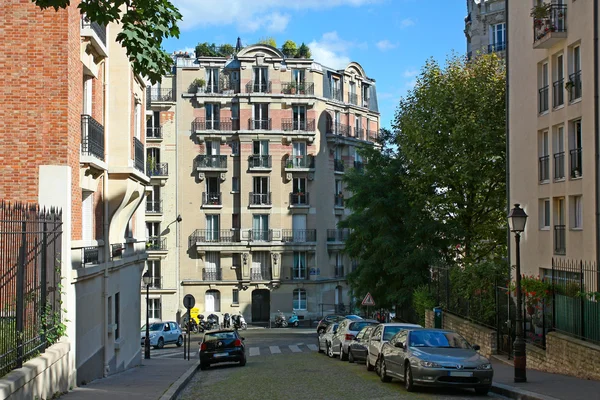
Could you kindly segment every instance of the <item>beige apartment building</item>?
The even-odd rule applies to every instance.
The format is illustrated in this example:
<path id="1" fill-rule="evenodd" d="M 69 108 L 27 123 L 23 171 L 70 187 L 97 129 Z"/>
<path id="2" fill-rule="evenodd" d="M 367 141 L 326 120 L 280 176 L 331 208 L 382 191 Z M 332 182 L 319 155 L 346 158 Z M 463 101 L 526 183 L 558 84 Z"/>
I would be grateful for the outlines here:
<path id="1" fill-rule="evenodd" d="M 530 15 L 534 1 L 510 1 L 508 9 L 509 17 L 509 132 L 510 204 L 520 203 L 529 216 L 521 247 L 522 273 L 544 276 L 548 276 L 553 259 L 593 261 L 597 260 L 597 223 L 596 219 L 598 195 L 597 168 L 597 124 L 598 110 L 594 105 L 596 65 L 594 59 L 594 1 L 552 1 L 546 15 L 536 19 Z"/>
<path id="2" fill-rule="evenodd" d="M 243 313 L 248 322 L 267 322 L 280 310 L 289 315 L 294 311 L 303 319 L 316 318 L 322 314 L 349 308 L 351 297 L 345 276 L 354 266 L 343 251 L 348 232 L 336 226 L 348 213 L 343 200 L 348 196 L 342 180 L 347 170 L 364 168 L 364 162 L 358 152 L 361 146 L 374 146 L 379 132 L 379 119 L 375 83 L 358 63 L 352 62 L 342 70 L 334 70 L 308 59 L 284 57 L 280 50 L 267 45 L 254 45 L 242 49 L 230 58 L 176 56 L 173 74 L 149 89 L 150 107 L 148 117 L 149 149 L 161 170 L 160 177 L 152 176 L 153 196 L 147 207 L 148 235 L 161 244 L 150 250 L 149 263 L 161 280 L 151 291 L 153 318 L 178 319 L 184 316 L 182 297 L 191 293 L 196 299 L 195 313 L 206 314 Z M 204 81 L 200 87 L 193 82 L 198 78 Z M 151 208 L 162 203 L 160 213 Z"/>
<path id="3" fill-rule="evenodd" d="M 467 10 L 468 14 L 465 18 L 465 29 L 464 31 L 467 42 L 467 57 L 470 59 L 473 55 L 482 54 L 488 54 L 494 52 L 503 57 L 506 50 L 506 23 L 505 0 L 467 0 Z"/>

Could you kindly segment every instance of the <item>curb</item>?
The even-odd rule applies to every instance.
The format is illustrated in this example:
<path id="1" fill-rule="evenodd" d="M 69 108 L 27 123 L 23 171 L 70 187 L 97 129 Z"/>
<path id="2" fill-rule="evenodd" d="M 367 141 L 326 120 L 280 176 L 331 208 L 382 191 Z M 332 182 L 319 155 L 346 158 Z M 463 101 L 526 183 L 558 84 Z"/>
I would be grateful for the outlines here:
<path id="1" fill-rule="evenodd" d="M 512 386 L 497 383 L 493 383 L 490 391 L 494 393 L 499 394 L 508 398 L 516 400 L 561 400 L 556 398 L 521 389 L 518 389 Z"/>
<path id="2" fill-rule="evenodd" d="M 158 399 L 160 400 L 175 400 L 179 394 L 185 387 L 193 377 L 199 368 L 199 362 L 197 361 L 194 365 L 187 370 L 176 382 L 172 384 L 168 390 Z"/>

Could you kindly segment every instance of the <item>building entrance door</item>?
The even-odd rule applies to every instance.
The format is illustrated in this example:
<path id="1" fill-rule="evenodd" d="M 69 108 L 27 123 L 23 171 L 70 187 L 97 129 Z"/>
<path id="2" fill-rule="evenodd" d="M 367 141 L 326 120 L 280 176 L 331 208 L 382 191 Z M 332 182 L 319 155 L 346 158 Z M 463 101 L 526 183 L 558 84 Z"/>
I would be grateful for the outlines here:
<path id="1" fill-rule="evenodd" d="M 266 289 L 257 289 L 252 292 L 252 322 L 268 322 L 270 318 L 270 291 Z"/>

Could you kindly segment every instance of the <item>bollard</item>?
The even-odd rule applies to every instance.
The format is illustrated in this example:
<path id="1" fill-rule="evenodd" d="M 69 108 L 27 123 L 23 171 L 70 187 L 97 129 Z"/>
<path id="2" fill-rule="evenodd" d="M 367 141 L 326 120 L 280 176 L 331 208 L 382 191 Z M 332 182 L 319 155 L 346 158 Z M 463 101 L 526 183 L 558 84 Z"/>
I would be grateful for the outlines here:
<path id="1" fill-rule="evenodd" d="M 187 337 L 187 333 L 184 332 L 183 335 L 183 349 L 184 361 L 186 358 L 186 353 Z"/>

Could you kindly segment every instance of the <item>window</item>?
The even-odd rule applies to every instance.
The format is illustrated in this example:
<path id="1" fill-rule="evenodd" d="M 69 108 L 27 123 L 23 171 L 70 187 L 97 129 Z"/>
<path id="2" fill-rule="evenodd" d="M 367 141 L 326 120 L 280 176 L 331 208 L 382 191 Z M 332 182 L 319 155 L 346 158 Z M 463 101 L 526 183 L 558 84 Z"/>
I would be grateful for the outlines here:
<path id="1" fill-rule="evenodd" d="M 565 169 L 564 162 L 565 164 L 564 141 L 564 126 L 560 126 L 555 129 L 554 134 L 553 142 L 554 156 L 554 180 L 560 180 L 564 179 L 565 175 Z"/>
<path id="2" fill-rule="evenodd" d="M 540 229 L 549 229 L 551 221 L 550 220 L 550 200 L 548 199 L 541 199 L 540 202 L 540 208 L 539 206 L 540 214 Z"/>
<path id="3" fill-rule="evenodd" d="M 554 70 L 556 71 L 555 76 L 555 80 L 553 84 L 553 107 L 555 108 L 564 105 L 564 88 L 565 84 L 564 79 L 564 64 L 563 55 L 561 54 L 556 57 L 555 66 Z"/>
<path id="4" fill-rule="evenodd" d="M 235 141 L 230 142 L 231 151 L 231 155 L 234 156 L 240 156 L 239 143 L 237 140 L 233 140 Z"/>
<path id="5" fill-rule="evenodd" d="M 306 178 L 293 178 L 293 191 L 291 197 L 291 204 L 298 205 L 304 205 L 308 204 L 308 196 L 306 186 Z"/>
<path id="6" fill-rule="evenodd" d="M 232 181 L 231 179 L 232 185 L 232 192 L 239 192 L 240 188 L 239 187 L 239 177 L 232 177 Z"/>
<path id="7" fill-rule="evenodd" d="M 268 130 L 270 126 L 269 122 L 268 103 L 261 103 L 259 104 L 254 104 L 253 107 L 254 109 L 253 114 L 254 116 L 253 129 L 257 129 Z"/>
<path id="8" fill-rule="evenodd" d="M 582 195 L 577 196 L 572 196 L 570 200 L 571 208 L 571 213 L 570 217 L 571 221 L 571 229 L 583 229 L 582 222 L 583 224 L 582 213 Z"/>
<path id="9" fill-rule="evenodd" d="M 215 312 L 221 312 L 220 305 L 220 292 L 217 290 L 208 290 L 205 294 L 205 313 L 209 314 Z"/>
<path id="10" fill-rule="evenodd" d="M 255 67 L 253 70 L 254 75 L 253 88 L 253 92 L 265 93 L 269 92 L 268 77 L 268 67 Z"/>
<path id="11" fill-rule="evenodd" d="M 355 116 L 355 137 L 361 139 L 363 139 L 362 128 L 362 123 L 361 125 L 362 119 L 359 115 Z"/>
<path id="12" fill-rule="evenodd" d="M 363 107 L 369 107 L 369 93 L 370 87 L 369 85 L 363 84 L 362 87 L 362 95 Z"/>
<path id="13" fill-rule="evenodd" d="M 149 318 L 152 320 L 161 320 L 161 299 L 159 298 L 152 298 L 148 299 L 148 308 Z"/>
<path id="14" fill-rule="evenodd" d="M 306 252 L 294 252 L 293 255 L 294 264 L 293 265 L 293 270 L 292 279 L 306 279 L 307 275 L 306 256 L 307 258 Z"/>
<path id="15" fill-rule="evenodd" d="M 582 94 L 582 88 L 581 65 L 581 50 L 580 46 L 574 46 L 572 52 L 572 72 L 569 76 L 569 101 L 573 101 L 581 98 Z"/>
<path id="16" fill-rule="evenodd" d="M 293 111 L 293 130 L 307 130 L 306 123 L 306 107 L 304 106 L 300 106 L 296 105 L 292 107 Z"/>
<path id="17" fill-rule="evenodd" d="M 160 229 L 160 222 L 147 222 L 146 225 L 147 231 L 146 233 L 148 238 L 150 238 L 159 237 L 161 232 Z"/>
<path id="18" fill-rule="evenodd" d="M 239 103 L 232 103 L 231 108 L 232 129 L 234 130 L 238 130 L 240 129 L 239 118 Z"/>
<path id="19" fill-rule="evenodd" d="M 237 305 L 239 304 L 239 289 L 232 289 L 232 304 Z"/>
<path id="20" fill-rule="evenodd" d="M 161 260 L 146 260 L 147 266 L 147 270 L 151 277 L 150 288 L 157 289 L 161 289 Z"/>
<path id="21" fill-rule="evenodd" d="M 269 154 L 269 141 L 267 140 L 262 140 L 258 141 L 253 141 L 253 155 L 258 155 L 265 156 Z"/>
<path id="22" fill-rule="evenodd" d="M 115 340 L 118 340 L 120 337 L 120 294 L 118 291 L 115 295 L 115 311 L 114 315 L 115 333 Z"/>
<path id="23" fill-rule="evenodd" d="M 209 155 L 219 155 L 220 153 L 220 141 L 215 141 L 209 140 L 205 142 L 206 154 Z"/>
<path id="24" fill-rule="evenodd" d="M 207 82 L 206 93 L 219 93 L 219 69 L 217 68 L 207 68 L 206 71 L 206 80 Z"/>
<path id="25" fill-rule="evenodd" d="M 539 83 L 538 100 L 539 106 L 538 110 L 540 114 L 548 111 L 548 94 L 549 90 L 548 83 L 549 79 L 548 72 L 548 63 L 544 62 L 540 67 L 539 78 Z"/>
<path id="26" fill-rule="evenodd" d="M 305 70 L 296 69 L 292 69 L 292 77 L 294 82 L 299 86 L 305 82 Z"/>
<path id="27" fill-rule="evenodd" d="M 571 125 L 571 129 L 569 141 L 570 155 L 570 174 L 571 178 L 578 178 L 582 176 L 582 120 L 576 120 Z"/>
<path id="28" fill-rule="evenodd" d="M 307 162 L 306 151 L 306 143 L 302 141 L 294 141 L 292 144 L 292 162 L 294 168 L 308 168 Z"/>
<path id="29" fill-rule="evenodd" d="M 206 130 L 219 130 L 220 128 L 219 124 L 220 118 L 220 104 L 216 103 L 205 103 L 206 119 Z"/>
<path id="30" fill-rule="evenodd" d="M 554 253 L 561 255 L 566 253 L 566 243 L 565 220 L 565 198 L 555 198 L 554 201 Z"/>
<path id="31" fill-rule="evenodd" d="M 240 229 L 240 214 L 236 213 L 232 214 L 232 229 Z"/>
<path id="32" fill-rule="evenodd" d="M 549 179 L 549 144 L 548 131 L 544 131 L 540 133 L 538 147 L 539 145 L 539 182 L 547 182 Z"/>
<path id="33" fill-rule="evenodd" d="M 357 103 L 356 86 L 356 83 L 354 82 L 350 82 L 349 85 L 349 90 L 350 88 L 349 95 L 349 103 L 354 104 L 356 105 Z"/>
<path id="34" fill-rule="evenodd" d="M 219 239 L 219 214 L 207 214 L 206 217 L 206 240 L 210 242 L 212 241 L 217 242 Z"/>
<path id="35" fill-rule="evenodd" d="M 253 217 L 252 240 L 257 241 L 269 241 L 269 236 L 268 214 L 254 214 Z"/>
<path id="36" fill-rule="evenodd" d="M 212 251 L 207 251 L 205 255 L 205 260 L 203 274 L 203 281 L 221 281 L 220 257 L 220 253 Z"/>
<path id="37" fill-rule="evenodd" d="M 506 36 L 506 26 L 504 22 L 499 24 L 491 25 L 490 45 L 492 45 L 490 52 L 495 51 L 501 51 L 505 50 Z"/>
<path id="38" fill-rule="evenodd" d="M 293 292 L 293 309 L 296 310 L 305 310 L 307 309 L 306 290 L 304 289 L 295 289 Z"/>
<path id="39" fill-rule="evenodd" d="M 270 258 L 271 260 L 270 252 L 264 251 L 258 251 L 256 252 L 252 252 L 251 278 L 251 280 L 269 280 L 271 276 L 271 267 Z"/>
<path id="40" fill-rule="evenodd" d="M 342 101 L 342 95 L 341 90 L 340 79 L 332 77 L 331 80 L 331 97 L 336 100 Z"/>
<path id="41" fill-rule="evenodd" d="M 269 177 L 253 177 L 253 191 L 251 197 L 251 204 L 256 205 L 266 205 L 270 204 L 269 185 Z"/>

